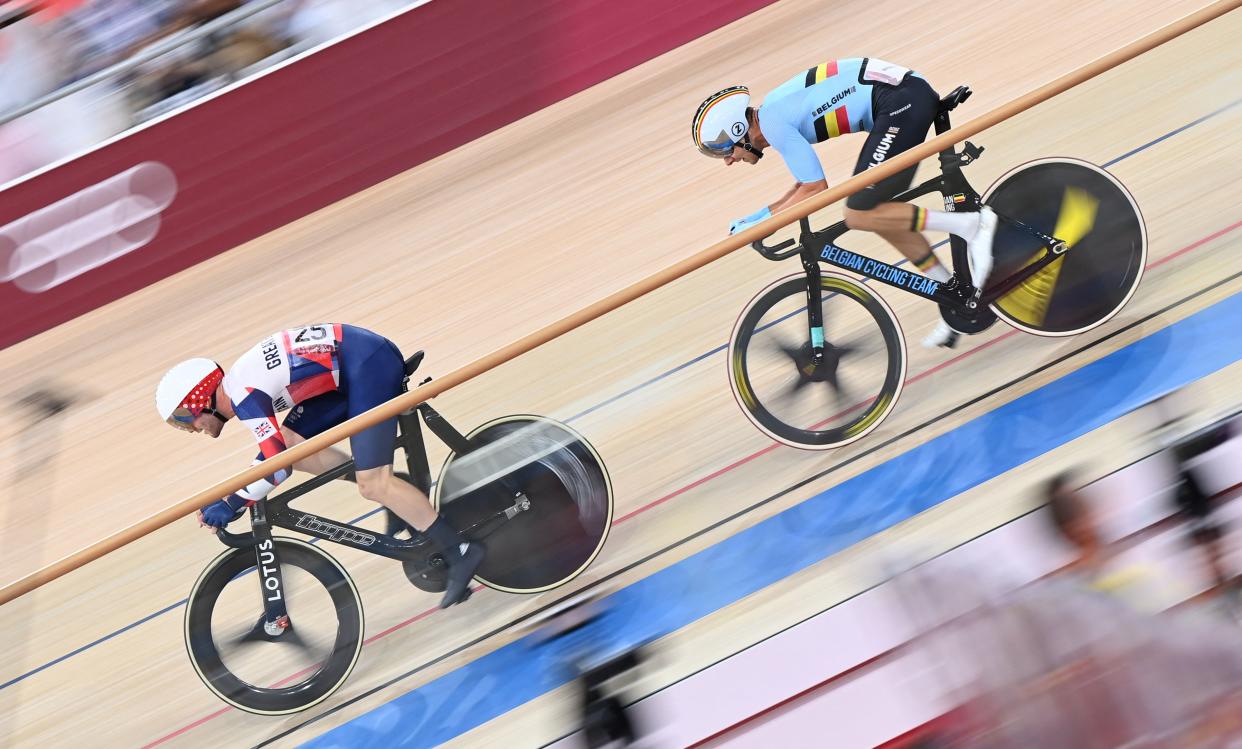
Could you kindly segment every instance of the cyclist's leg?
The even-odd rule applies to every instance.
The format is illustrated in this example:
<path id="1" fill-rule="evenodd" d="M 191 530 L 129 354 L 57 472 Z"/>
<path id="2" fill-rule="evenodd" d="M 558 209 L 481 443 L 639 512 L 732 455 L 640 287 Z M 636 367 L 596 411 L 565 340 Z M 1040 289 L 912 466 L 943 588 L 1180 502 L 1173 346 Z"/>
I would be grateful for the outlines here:
<path id="1" fill-rule="evenodd" d="M 304 401 L 293 407 L 283 421 L 281 429 L 287 447 L 291 447 L 317 435 L 348 419 L 348 407 L 346 399 L 339 391 L 332 391 Z M 349 455 L 337 447 L 328 447 L 294 464 L 293 469 L 319 475 L 349 460 Z"/>
<path id="2" fill-rule="evenodd" d="M 909 187 L 917 168 L 913 166 L 856 193 L 846 200 L 846 223 L 852 228 L 876 232 L 891 243 L 921 271 L 936 280 L 947 281 L 949 272 L 941 265 L 921 232 L 927 229 L 955 234 L 973 243 L 972 259 L 985 276 L 990 266 L 991 231 L 994 227 L 994 217 L 981 224 L 980 213 L 952 213 L 925 209 L 908 204 L 888 202 L 891 197 Z M 860 154 L 854 173 L 859 173 L 924 142 L 938 109 L 939 96 L 924 79 L 910 76 L 899 86 L 880 89 L 876 96 L 874 125 Z"/>
<path id="3" fill-rule="evenodd" d="M 846 201 L 845 217 L 849 228 L 870 231 L 879 234 L 921 270 L 937 280 L 948 280 L 949 274 L 938 262 L 928 242 L 919 231 L 915 221 L 915 208 L 908 204 L 890 202 L 892 197 L 909 187 L 918 167 L 911 166 L 852 195 Z M 935 116 L 938 97 L 925 80 L 911 77 L 897 87 L 878 88 L 873 105 L 873 126 L 856 162 L 854 175 L 881 164 L 886 160 L 923 142 Z"/>
<path id="4" fill-rule="evenodd" d="M 360 491 L 365 498 L 382 503 L 416 529 L 425 530 L 435 521 L 436 514 L 425 494 L 416 487 L 395 477 L 392 470 L 397 432 L 397 421 L 394 416 L 351 436 L 350 441 Z M 368 330 L 347 325 L 342 327 L 342 338 L 340 354 L 340 390 L 346 403 L 346 418 L 351 418 L 382 404 L 400 395 L 404 371 L 402 355 L 390 341 Z"/>
<path id="5" fill-rule="evenodd" d="M 437 513 L 424 493 L 413 485 L 394 476 L 392 467 L 398 421 L 393 417 L 353 435 L 351 441 L 359 490 L 365 498 L 379 502 L 426 536 L 441 549 L 450 567 L 446 590 L 440 605 L 445 608 L 469 598 L 469 584 L 485 553 L 479 543 L 469 543 Z M 390 341 L 370 331 L 352 326 L 343 326 L 340 360 L 341 388 L 348 402 L 348 416 L 355 416 L 399 396 L 404 376 L 404 360 L 398 348 Z"/>

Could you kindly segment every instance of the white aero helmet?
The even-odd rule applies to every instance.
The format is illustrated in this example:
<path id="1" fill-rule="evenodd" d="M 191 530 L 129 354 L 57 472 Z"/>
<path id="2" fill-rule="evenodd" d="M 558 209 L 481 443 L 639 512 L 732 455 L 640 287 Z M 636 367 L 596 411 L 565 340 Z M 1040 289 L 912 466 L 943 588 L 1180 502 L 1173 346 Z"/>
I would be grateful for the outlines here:
<path id="1" fill-rule="evenodd" d="M 195 358 L 181 362 L 168 371 L 158 384 L 156 392 L 156 405 L 162 420 L 182 430 L 193 431 L 190 425 L 198 415 L 212 405 L 214 394 L 224 375 L 222 368 L 214 361 L 204 358 Z"/>
<path id="2" fill-rule="evenodd" d="M 746 114 L 750 103 L 749 89 L 745 86 L 732 86 L 710 96 L 698 107 L 692 122 L 692 135 L 696 148 L 702 153 L 717 158 L 725 158 L 731 155 L 735 145 L 746 137 L 749 126 Z M 745 139 L 745 147 L 749 145 L 749 139 Z"/>

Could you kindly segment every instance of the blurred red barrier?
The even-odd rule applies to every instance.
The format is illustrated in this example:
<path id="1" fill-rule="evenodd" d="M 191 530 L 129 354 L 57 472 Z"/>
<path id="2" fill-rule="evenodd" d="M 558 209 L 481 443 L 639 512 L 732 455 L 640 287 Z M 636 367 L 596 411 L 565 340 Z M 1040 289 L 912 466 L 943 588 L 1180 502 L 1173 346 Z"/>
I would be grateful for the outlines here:
<path id="1" fill-rule="evenodd" d="M 775 0 L 724 0 L 714 3 L 669 3 L 658 0 L 550 0 L 463 2 L 436 0 L 309 57 L 0 193 L 0 327 L 0 348 L 64 322 L 410 168 L 748 14 Z M 176 187 L 170 205 L 145 204 L 142 193 L 118 195 L 115 204 L 99 205 L 100 183 L 110 185 L 142 164 L 155 173 L 170 170 Z M 145 233 L 158 224 L 152 238 L 125 235 L 140 214 Z M 89 202 L 92 214 L 79 217 L 65 206 Z M 22 274 L 38 272 L 38 283 L 21 283 Z"/>

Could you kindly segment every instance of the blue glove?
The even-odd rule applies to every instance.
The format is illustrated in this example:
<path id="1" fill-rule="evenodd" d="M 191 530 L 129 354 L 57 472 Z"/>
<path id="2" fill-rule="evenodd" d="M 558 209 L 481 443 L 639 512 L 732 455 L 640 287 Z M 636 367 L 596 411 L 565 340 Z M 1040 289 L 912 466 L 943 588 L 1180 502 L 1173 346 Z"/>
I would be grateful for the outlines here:
<path id="1" fill-rule="evenodd" d="M 201 510 L 203 524 L 216 528 L 223 528 L 243 514 L 250 503 L 246 500 L 234 494 L 224 499 L 213 502 Z"/>
<path id="2" fill-rule="evenodd" d="M 734 220 L 730 226 L 730 235 L 735 234 L 745 229 L 754 224 L 773 216 L 768 206 L 764 206 L 763 208 L 756 212 L 745 217 Z"/>

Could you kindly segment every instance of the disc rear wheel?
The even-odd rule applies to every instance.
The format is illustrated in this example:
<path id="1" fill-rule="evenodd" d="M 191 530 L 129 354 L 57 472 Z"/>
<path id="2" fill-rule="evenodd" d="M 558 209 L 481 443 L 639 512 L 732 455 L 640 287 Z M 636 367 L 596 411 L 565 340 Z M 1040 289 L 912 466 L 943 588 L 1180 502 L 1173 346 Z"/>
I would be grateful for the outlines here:
<path id="1" fill-rule="evenodd" d="M 611 482 L 601 458 L 587 439 L 563 423 L 537 415 L 517 415 L 495 419 L 466 435 L 475 449 L 463 455 L 451 453 L 433 489 L 432 501 L 454 528 L 478 527 L 477 536 L 487 545 L 487 554 L 475 577 L 483 584 L 499 590 L 516 593 L 540 592 L 563 585 L 585 570 L 601 551 L 611 526 L 614 506 Z"/>
<path id="2" fill-rule="evenodd" d="M 1136 201 L 1118 180 L 1102 168 L 1078 159 L 1048 158 L 1021 165 L 1000 178 L 982 197 L 999 214 L 1023 223 L 1065 242 L 1064 253 L 990 305 L 995 314 L 1013 327 L 1041 336 L 1068 336 L 1087 331 L 1111 319 L 1130 300 L 1140 282 L 1147 259 L 1147 235 Z M 995 284 L 1046 256 L 1053 250 L 1017 226 L 1000 221 L 994 243 L 995 264 L 990 277 Z"/>

